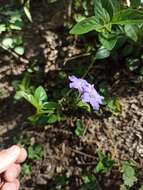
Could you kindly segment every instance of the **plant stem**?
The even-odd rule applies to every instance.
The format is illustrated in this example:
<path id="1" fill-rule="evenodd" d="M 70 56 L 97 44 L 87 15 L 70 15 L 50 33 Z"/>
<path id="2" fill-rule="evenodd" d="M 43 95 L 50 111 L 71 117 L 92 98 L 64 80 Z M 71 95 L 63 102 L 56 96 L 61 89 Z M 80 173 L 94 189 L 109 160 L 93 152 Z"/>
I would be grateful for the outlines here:
<path id="1" fill-rule="evenodd" d="M 14 56 L 12 57 L 16 57 L 15 58 L 20 60 L 22 62 L 28 64 L 29 62 L 30 61 L 25 58 L 21 57 L 15 52 L 11 49 L 8 48 L 1 43 L 0 42 L 0 47 L 8 52 Z"/>
<path id="2" fill-rule="evenodd" d="M 87 69 L 87 70 L 83 75 L 81 78 L 85 78 L 93 66 L 95 62 L 96 58 L 95 56 L 91 58 L 93 59 L 92 60 L 88 68 Z M 62 103 L 67 96 L 69 96 L 69 95 L 72 91 L 72 89 L 70 89 L 59 101 L 60 104 L 62 104 Z M 89 54 L 88 53 L 88 55 L 89 55 Z"/>

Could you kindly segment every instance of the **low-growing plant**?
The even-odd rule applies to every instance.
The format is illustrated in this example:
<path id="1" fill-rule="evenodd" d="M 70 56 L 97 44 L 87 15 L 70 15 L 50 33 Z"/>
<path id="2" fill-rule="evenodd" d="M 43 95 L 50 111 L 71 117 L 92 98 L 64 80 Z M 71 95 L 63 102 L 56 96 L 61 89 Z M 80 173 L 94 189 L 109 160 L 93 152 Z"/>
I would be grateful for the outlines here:
<path id="1" fill-rule="evenodd" d="M 93 175 L 87 175 L 82 177 L 83 179 L 84 184 L 82 186 L 80 190 L 94 190 L 99 189 L 98 186 L 100 185 L 97 184 L 97 180 L 95 176 Z"/>
<path id="2" fill-rule="evenodd" d="M 115 163 L 115 160 L 112 159 L 110 155 L 105 155 L 103 152 L 99 151 L 97 152 L 99 161 L 98 162 L 96 166 L 95 171 L 97 173 L 106 173 L 110 171 L 111 171 L 111 170 Z"/>
<path id="3" fill-rule="evenodd" d="M 42 124 L 43 123 L 54 123 L 58 121 L 60 121 L 61 117 L 60 119 L 59 111 L 60 105 L 57 103 L 52 101 L 48 101 L 48 97 L 46 92 L 44 88 L 41 86 L 37 87 L 34 91 L 31 87 L 32 90 L 31 91 L 29 87 L 25 89 L 25 87 L 21 86 L 19 87 L 21 87 L 19 91 L 17 91 L 16 96 L 16 97 L 23 98 L 29 102 L 36 110 L 36 113 L 32 116 L 29 117 L 29 120 L 33 123 L 37 123 L 37 122 Z"/>
<path id="4" fill-rule="evenodd" d="M 76 122 L 76 126 L 75 133 L 78 137 L 82 137 L 84 133 L 85 129 L 85 127 L 82 122 L 81 120 L 77 120 Z"/>
<path id="5" fill-rule="evenodd" d="M 103 1 L 105 0 L 94 0 L 94 16 L 93 16 L 83 19 L 79 22 L 71 29 L 70 33 L 73 34 L 79 35 L 87 33 L 91 31 L 96 31 L 98 34 L 99 39 L 100 43 L 101 44 L 96 53 L 96 59 L 103 59 L 109 57 L 113 49 L 116 50 L 123 45 L 126 41 L 130 41 L 129 39 L 136 43 L 140 37 L 141 40 L 142 36 L 142 29 L 143 17 L 143 13 L 142 9 L 139 9 L 140 4 L 140 0 L 139 2 L 135 4 L 132 0 L 130 7 L 125 6 L 117 0 Z M 115 50 L 113 55 L 114 56 L 115 54 Z"/>
<path id="6" fill-rule="evenodd" d="M 116 116 L 120 114 L 122 110 L 122 107 L 120 101 L 117 97 L 113 96 L 115 97 L 111 97 L 109 92 L 108 85 L 106 82 L 102 82 L 101 84 L 100 82 L 99 89 L 100 93 L 104 96 L 104 105 L 105 105 L 107 110 L 111 112 L 112 114 Z"/>
<path id="7" fill-rule="evenodd" d="M 122 176 L 124 184 L 123 186 L 125 186 L 125 188 L 129 189 L 138 181 L 136 171 L 135 166 L 133 162 L 127 162 L 127 161 L 123 164 L 122 169 Z"/>

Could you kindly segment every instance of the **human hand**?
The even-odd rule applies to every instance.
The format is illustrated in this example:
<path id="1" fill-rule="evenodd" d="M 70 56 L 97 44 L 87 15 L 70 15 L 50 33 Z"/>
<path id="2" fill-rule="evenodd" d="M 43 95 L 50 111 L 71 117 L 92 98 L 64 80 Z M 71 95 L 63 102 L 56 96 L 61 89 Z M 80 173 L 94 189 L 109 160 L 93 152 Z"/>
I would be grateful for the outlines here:
<path id="1" fill-rule="evenodd" d="M 18 147 L 20 146 L 15 145 L 7 149 L 0 151 L 0 190 L 18 190 L 20 185 L 19 180 L 17 179 L 20 173 L 21 169 L 20 163 L 21 163 L 26 159 L 27 155 L 26 150 L 23 148 Z"/>

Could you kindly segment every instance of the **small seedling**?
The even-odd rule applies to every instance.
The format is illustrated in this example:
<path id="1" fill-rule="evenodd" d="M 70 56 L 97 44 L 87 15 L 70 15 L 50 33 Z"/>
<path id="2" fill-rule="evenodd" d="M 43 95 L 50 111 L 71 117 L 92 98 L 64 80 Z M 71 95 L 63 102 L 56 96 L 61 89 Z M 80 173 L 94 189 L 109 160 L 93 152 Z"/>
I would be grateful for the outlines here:
<path id="1" fill-rule="evenodd" d="M 77 120 L 76 122 L 76 126 L 75 133 L 78 137 L 82 137 L 84 133 L 85 129 L 85 128 L 83 124 L 80 120 Z"/>
<path id="2" fill-rule="evenodd" d="M 117 116 L 121 113 L 122 109 L 122 107 L 120 101 L 117 97 L 110 97 L 109 93 L 108 84 L 106 82 L 102 82 L 99 86 L 99 89 L 101 93 L 105 98 L 104 100 L 104 104 L 108 110 L 109 111 L 114 115 Z"/>
<path id="3" fill-rule="evenodd" d="M 28 159 L 34 160 L 38 160 L 42 159 L 42 158 L 44 155 L 44 150 L 42 146 L 40 145 L 37 145 L 33 146 L 29 146 L 28 149 Z"/>
<path id="4" fill-rule="evenodd" d="M 15 97 L 18 99 L 23 98 L 29 102 L 29 103 L 33 105 L 33 106 L 36 110 L 36 113 L 33 115 L 29 117 L 29 119 L 34 125 L 34 123 L 38 123 L 42 124 L 43 123 L 47 123 L 51 124 L 56 122 L 60 120 L 61 119 L 59 114 L 59 110 L 60 106 L 58 103 L 50 101 L 48 101 L 48 97 L 46 92 L 44 88 L 41 86 L 38 87 L 34 90 L 32 86 L 30 88 L 29 81 L 25 79 L 24 79 L 22 83 L 19 87 L 19 89 L 16 94 Z"/>
<path id="5" fill-rule="evenodd" d="M 135 169 L 135 165 L 133 163 L 129 162 L 125 162 L 122 167 L 122 176 L 124 183 L 124 185 L 130 188 L 136 183 L 138 179 L 137 178 Z"/>
<path id="6" fill-rule="evenodd" d="M 83 176 L 83 179 L 84 183 L 81 188 L 80 190 L 96 190 L 97 188 L 97 181 L 95 176 L 93 175 L 86 175 L 88 176 Z"/>
<path id="7" fill-rule="evenodd" d="M 111 156 L 106 155 L 104 154 L 100 151 L 97 152 L 99 160 L 95 169 L 96 173 L 105 173 L 109 172 L 112 168 L 114 166 L 115 162 L 111 157 Z"/>
<path id="8" fill-rule="evenodd" d="M 22 170 L 22 176 L 30 176 L 32 172 L 32 165 L 29 163 L 25 163 L 24 165 L 23 163 Z"/>

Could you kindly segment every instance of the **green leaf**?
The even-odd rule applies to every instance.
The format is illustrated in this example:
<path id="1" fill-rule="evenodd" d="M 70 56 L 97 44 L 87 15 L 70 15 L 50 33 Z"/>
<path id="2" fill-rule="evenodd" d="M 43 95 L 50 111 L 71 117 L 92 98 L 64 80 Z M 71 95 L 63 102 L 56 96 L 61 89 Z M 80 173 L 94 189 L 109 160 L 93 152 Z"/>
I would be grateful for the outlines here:
<path id="1" fill-rule="evenodd" d="M 123 165 L 122 170 L 124 183 L 126 186 L 131 187 L 133 186 L 136 181 L 137 183 L 137 179 L 134 167 L 128 162 L 125 162 Z"/>
<path id="2" fill-rule="evenodd" d="M 57 109 L 59 107 L 58 103 L 54 102 L 47 102 L 43 103 L 44 110 L 45 109 L 49 109 L 50 110 Z"/>
<path id="3" fill-rule="evenodd" d="M 136 25 L 125 25 L 125 27 L 124 27 L 126 35 L 134 41 L 137 42 L 138 40 L 138 32 L 137 34 L 138 30 L 138 29 Z"/>
<path id="4" fill-rule="evenodd" d="M 110 171 L 115 163 L 114 159 L 113 161 L 112 158 L 109 156 L 104 154 L 100 151 L 97 152 L 98 154 L 99 161 L 95 169 L 97 173 L 101 172 L 105 173 Z"/>
<path id="5" fill-rule="evenodd" d="M 32 22 L 32 17 L 28 7 L 24 6 L 24 11 L 26 15 L 30 22 Z"/>
<path id="6" fill-rule="evenodd" d="M 110 100 L 110 98 L 106 100 L 107 102 L 107 106 L 109 110 L 112 114 L 116 116 L 120 114 L 122 110 L 122 106 L 121 105 L 119 99 L 114 97 L 115 98 L 111 98 Z"/>
<path id="7" fill-rule="evenodd" d="M 96 167 L 96 172 L 98 173 L 105 170 L 105 167 L 103 163 L 101 162 L 103 161 L 99 161 Z"/>
<path id="8" fill-rule="evenodd" d="M 11 29 L 16 30 L 21 30 L 23 26 L 23 22 L 21 21 L 16 21 L 15 23 L 11 23 L 9 26 Z"/>
<path id="9" fill-rule="evenodd" d="M 32 165 L 25 163 L 22 167 L 22 171 L 23 175 L 29 176 L 30 174 L 31 176 L 32 170 Z"/>
<path id="10" fill-rule="evenodd" d="M 2 44 L 7 48 L 13 48 L 13 39 L 8 37 L 6 39 L 5 37 L 2 41 Z"/>
<path id="11" fill-rule="evenodd" d="M 94 0 L 94 10 L 95 16 L 99 24 L 104 25 L 105 23 L 109 23 L 110 21 L 110 17 L 109 13 L 106 9 L 106 8 L 103 7 L 103 3 L 102 0 Z"/>
<path id="12" fill-rule="evenodd" d="M 99 25 L 95 16 L 94 16 L 87 18 L 78 23 L 70 30 L 70 34 L 74 34 L 79 35 L 84 34 L 96 29 L 97 28 L 101 28 L 103 27 Z"/>
<path id="13" fill-rule="evenodd" d="M 19 46 L 23 44 L 23 38 L 20 36 L 18 36 L 13 39 L 14 43 L 15 46 Z"/>
<path id="14" fill-rule="evenodd" d="M 109 38 L 105 38 L 103 35 L 99 35 L 99 39 L 101 43 L 104 47 L 105 48 L 110 51 L 111 50 L 114 48 L 117 42 L 117 37 Z"/>
<path id="15" fill-rule="evenodd" d="M 35 160 L 39 160 L 43 157 L 44 153 L 43 147 L 39 145 L 35 145 L 37 146 L 29 146 L 28 149 L 28 158 L 33 160 L 37 159 Z"/>
<path id="16" fill-rule="evenodd" d="M 110 51 L 105 48 L 103 46 L 99 48 L 96 53 L 96 59 L 104 59 L 110 56 Z"/>
<path id="17" fill-rule="evenodd" d="M 1 33 L 6 31 L 6 25 L 4 24 L 0 24 L 0 35 Z"/>
<path id="18" fill-rule="evenodd" d="M 96 14 L 98 11 L 98 10 L 102 12 L 102 10 L 103 8 L 107 10 L 111 17 L 113 16 L 113 14 L 117 12 L 120 8 L 120 4 L 118 0 L 106 0 L 108 1 L 102 0 L 94 0 L 94 8 L 95 16 Z"/>
<path id="19" fill-rule="evenodd" d="M 82 101 L 79 101 L 77 105 L 78 107 L 83 109 L 87 111 L 87 112 L 91 112 L 91 108 L 89 104 Z"/>
<path id="20" fill-rule="evenodd" d="M 79 120 L 78 121 L 77 119 L 76 124 L 75 134 L 80 137 L 83 136 L 85 129 L 82 122 Z"/>
<path id="21" fill-rule="evenodd" d="M 58 120 L 58 116 L 53 114 L 51 115 L 49 115 L 48 118 L 47 122 L 50 124 L 56 123 Z"/>
<path id="22" fill-rule="evenodd" d="M 143 11 L 138 10 L 134 9 L 123 9 L 125 10 L 118 11 L 113 17 L 111 23 L 114 24 L 124 25 L 129 24 L 142 24 L 143 22 Z"/>
<path id="23" fill-rule="evenodd" d="M 23 97 L 37 109 L 39 108 L 39 104 L 36 98 L 31 94 L 29 94 L 23 91 L 21 91 L 21 96 Z"/>
<path id="24" fill-rule="evenodd" d="M 20 46 L 16 47 L 15 46 L 14 50 L 17 54 L 22 55 L 24 54 L 24 47 Z"/>
<path id="25" fill-rule="evenodd" d="M 42 102 L 47 100 L 47 94 L 45 90 L 42 86 L 39 86 L 35 91 L 34 96 L 37 100 L 38 102 Z"/>

